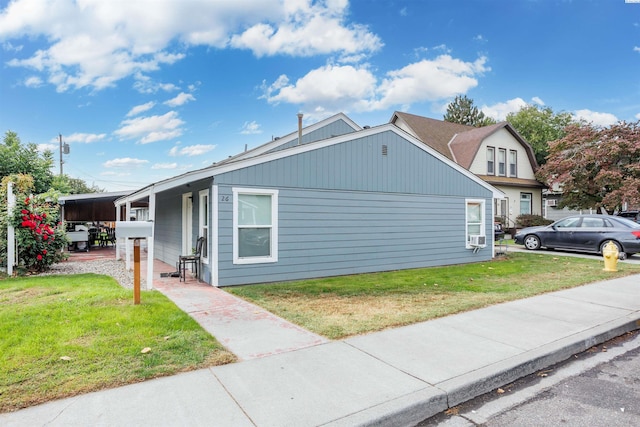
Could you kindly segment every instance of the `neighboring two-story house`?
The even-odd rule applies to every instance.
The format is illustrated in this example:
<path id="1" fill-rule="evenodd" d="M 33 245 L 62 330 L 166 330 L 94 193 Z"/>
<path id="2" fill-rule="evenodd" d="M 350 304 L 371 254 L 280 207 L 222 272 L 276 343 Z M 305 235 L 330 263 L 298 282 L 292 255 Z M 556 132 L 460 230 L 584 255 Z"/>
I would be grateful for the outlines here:
<path id="1" fill-rule="evenodd" d="M 538 166 L 532 148 L 507 121 L 480 128 L 457 124 L 401 112 L 394 112 L 390 122 L 423 142 L 493 186 L 505 193 L 506 198 L 494 200 L 494 211 L 497 219 L 501 219 L 507 228 L 514 227 L 516 218 L 522 214 L 533 214 L 542 215 L 542 190 L 546 186 L 535 179 L 534 173 Z"/>

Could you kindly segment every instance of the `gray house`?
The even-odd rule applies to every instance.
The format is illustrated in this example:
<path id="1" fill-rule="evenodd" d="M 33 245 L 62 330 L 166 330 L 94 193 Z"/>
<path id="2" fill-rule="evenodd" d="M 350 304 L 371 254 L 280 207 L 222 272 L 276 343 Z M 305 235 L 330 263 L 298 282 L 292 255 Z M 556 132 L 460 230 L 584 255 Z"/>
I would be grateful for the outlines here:
<path id="1" fill-rule="evenodd" d="M 154 235 L 148 242 L 148 255 L 174 265 L 180 254 L 190 253 L 198 237 L 206 237 L 206 243 L 202 255 L 202 280 L 214 286 L 238 285 L 484 261 L 493 258 L 493 200 L 504 197 L 503 193 L 408 133 L 391 124 L 362 129 L 342 113 L 211 166 L 158 182 L 116 201 L 118 207 L 142 200 L 149 201 L 149 218 L 154 221 Z"/>

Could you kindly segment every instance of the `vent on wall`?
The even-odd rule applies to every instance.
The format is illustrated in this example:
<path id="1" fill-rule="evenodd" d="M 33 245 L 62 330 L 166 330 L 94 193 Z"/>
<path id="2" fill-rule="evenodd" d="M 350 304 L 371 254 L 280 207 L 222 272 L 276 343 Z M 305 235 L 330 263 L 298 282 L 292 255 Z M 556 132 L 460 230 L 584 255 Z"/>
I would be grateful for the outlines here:
<path id="1" fill-rule="evenodd" d="M 388 146 L 386 145 L 382 145 L 382 154 L 383 156 L 387 156 L 388 152 Z"/>

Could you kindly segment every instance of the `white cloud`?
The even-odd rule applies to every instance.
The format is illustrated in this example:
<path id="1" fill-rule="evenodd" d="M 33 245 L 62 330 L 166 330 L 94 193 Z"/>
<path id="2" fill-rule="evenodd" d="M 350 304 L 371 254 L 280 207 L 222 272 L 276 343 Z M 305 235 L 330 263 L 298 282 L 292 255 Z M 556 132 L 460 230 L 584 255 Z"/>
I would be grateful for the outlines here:
<path id="1" fill-rule="evenodd" d="M 151 109 L 156 105 L 156 103 L 152 101 L 142 104 L 133 107 L 126 115 L 128 117 L 135 116 Z"/>
<path id="2" fill-rule="evenodd" d="M 199 145 L 186 146 L 179 150 L 178 154 L 181 155 L 192 156 L 196 156 L 204 154 L 213 150 L 216 148 L 216 145 L 203 145 L 199 144 Z"/>
<path id="3" fill-rule="evenodd" d="M 419 62 L 410 64 L 399 70 L 395 70 L 387 73 L 387 78 L 383 80 L 377 89 L 380 98 L 374 105 L 376 109 L 386 109 L 393 105 L 409 104 L 424 101 L 434 101 L 465 93 L 479 83 L 476 77 L 491 69 L 486 65 L 487 57 L 481 57 L 473 62 L 467 62 L 454 58 L 449 55 L 441 55 L 433 60 L 425 59 Z"/>
<path id="4" fill-rule="evenodd" d="M 187 146 L 180 148 L 180 145 L 176 145 L 170 149 L 169 154 L 171 157 L 186 156 L 196 156 L 204 154 L 213 150 L 216 148 L 216 145 L 197 145 Z"/>
<path id="5" fill-rule="evenodd" d="M 545 105 L 544 101 L 540 98 L 536 96 L 532 98 L 532 102 L 540 106 L 544 106 Z"/>
<path id="6" fill-rule="evenodd" d="M 284 54 L 295 56 L 309 56 L 317 54 L 326 54 L 337 53 L 347 56 L 363 52 L 374 52 L 381 48 L 382 44 L 378 36 L 372 34 L 366 26 L 355 24 L 345 25 L 345 19 L 348 13 L 348 1 L 309 2 L 303 1 L 292 2 L 283 2 L 284 9 L 278 11 L 280 16 L 270 22 L 259 21 L 247 29 L 241 34 L 232 36 L 230 43 L 232 47 L 250 49 L 258 57 L 267 55 Z"/>
<path id="7" fill-rule="evenodd" d="M 640 113 L 639 113 L 635 115 L 635 118 L 639 120 L 640 120 Z"/>
<path id="8" fill-rule="evenodd" d="M 313 70 L 292 84 L 286 75 L 282 75 L 270 85 L 263 85 L 264 97 L 271 103 L 286 102 L 303 106 L 305 111 L 319 113 L 326 115 L 339 111 L 370 111 L 386 109 L 395 106 L 404 106 L 418 102 L 441 100 L 465 93 L 478 84 L 477 77 L 490 70 L 486 63 L 486 57 L 481 57 L 473 62 L 466 62 L 447 55 L 441 55 L 432 60 L 425 59 L 408 65 L 398 70 L 389 71 L 380 83 L 366 66 L 338 65 L 329 65 Z"/>
<path id="9" fill-rule="evenodd" d="M 614 124 L 620 120 L 614 115 L 610 113 L 606 113 L 596 112 L 586 109 L 585 109 L 575 111 L 574 116 L 577 120 L 584 120 L 595 125 L 600 126 L 609 126 Z"/>
<path id="10" fill-rule="evenodd" d="M 181 136 L 183 132 L 182 126 L 185 122 L 180 119 L 175 111 L 171 111 L 163 115 L 158 115 L 142 117 L 138 117 L 131 119 L 127 119 L 121 122 L 121 127 L 114 132 L 118 136 L 122 139 L 139 139 L 140 143 L 145 144 L 153 142 L 172 139 Z"/>
<path id="11" fill-rule="evenodd" d="M 640 47 L 636 46 L 633 48 L 634 53 L 635 52 L 640 52 Z"/>
<path id="12" fill-rule="evenodd" d="M 139 167 L 143 165 L 148 163 L 148 160 L 137 159 L 133 158 L 125 157 L 127 158 L 118 158 L 104 162 L 103 166 L 107 168 L 132 168 Z"/>
<path id="13" fill-rule="evenodd" d="M 147 1 L 131 0 L 126 2 L 93 0 L 14 0 L 0 11 L 0 37 L 5 51 L 14 53 L 20 49 L 9 43 L 14 39 L 28 38 L 46 41 L 47 46 L 29 51 L 25 44 L 20 57 L 8 58 L 5 62 L 10 66 L 30 68 L 41 73 L 41 77 L 61 91 L 82 88 L 98 90 L 112 86 L 126 77 L 142 76 L 183 59 L 187 49 L 193 46 L 205 46 L 223 49 L 230 48 L 249 49 L 257 56 L 276 55 L 309 56 L 319 54 L 352 57 L 377 51 L 382 45 L 380 39 L 365 26 L 347 21 L 350 6 L 346 0 L 318 1 L 247 0 L 238 2 L 166 0 L 151 4 Z M 141 91 L 159 90 L 158 84 L 137 77 L 135 87 Z"/>
<path id="14" fill-rule="evenodd" d="M 193 95 L 183 92 L 182 92 L 175 97 L 169 100 L 164 102 L 164 104 L 169 106 L 173 108 L 174 107 L 180 106 L 186 104 L 186 103 L 191 101 L 195 101 L 196 99 Z"/>
<path id="15" fill-rule="evenodd" d="M 518 97 L 507 101 L 498 103 L 491 106 L 483 105 L 480 109 L 485 115 L 494 119 L 498 121 L 503 121 L 509 113 L 514 113 L 519 111 L 523 107 L 527 105 L 527 104 L 523 99 Z"/>
<path id="16" fill-rule="evenodd" d="M 173 162 L 175 163 L 157 163 L 153 165 L 152 165 L 151 169 L 176 169 L 177 167 L 177 163 Z"/>
<path id="17" fill-rule="evenodd" d="M 44 83 L 42 79 L 40 77 L 36 76 L 30 76 L 24 80 L 24 85 L 27 87 L 36 88 L 42 86 Z"/>
<path id="18" fill-rule="evenodd" d="M 37 144 L 37 151 L 41 153 L 42 153 L 48 150 L 49 151 L 54 151 L 59 149 L 59 144 L 45 143 L 41 143 L 43 144 Z"/>
<path id="19" fill-rule="evenodd" d="M 241 134 L 252 135 L 256 134 L 260 134 L 263 132 L 260 128 L 261 125 L 254 121 L 250 121 L 252 122 L 245 122 L 242 127 Z"/>
<path id="20" fill-rule="evenodd" d="M 70 143 L 91 143 L 100 141 L 104 139 L 107 135 L 104 133 L 100 134 L 82 133 L 74 133 L 69 135 L 63 135 L 63 142 Z M 55 138 L 50 141 L 53 142 L 57 142 L 59 138 Z"/>

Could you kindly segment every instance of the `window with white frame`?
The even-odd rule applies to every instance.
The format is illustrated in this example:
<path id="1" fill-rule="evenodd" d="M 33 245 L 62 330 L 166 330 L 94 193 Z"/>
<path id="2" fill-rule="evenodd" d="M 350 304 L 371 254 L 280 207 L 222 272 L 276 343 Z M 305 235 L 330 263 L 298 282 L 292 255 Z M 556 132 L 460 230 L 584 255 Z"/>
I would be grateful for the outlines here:
<path id="1" fill-rule="evenodd" d="M 233 188 L 233 264 L 243 264 L 277 262 L 278 258 L 278 190 L 273 190 L 242 188 Z"/>
<path id="2" fill-rule="evenodd" d="M 509 153 L 509 176 L 512 177 L 517 177 L 517 151 L 515 150 L 510 150 Z"/>
<path id="3" fill-rule="evenodd" d="M 205 237 L 205 243 L 202 248 L 201 259 L 203 263 L 207 264 L 209 260 L 208 254 L 209 238 L 209 190 L 203 190 L 199 192 L 199 237 Z"/>
<path id="4" fill-rule="evenodd" d="M 506 149 L 499 149 L 498 152 L 498 175 L 501 176 L 506 176 Z"/>
<path id="5" fill-rule="evenodd" d="M 481 199 L 468 199 L 466 202 L 466 212 L 465 216 L 466 220 L 466 243 L 467 247 L 471 247 L 472 240 L 472 236 L 486 236 L 484 224 L 485 206 L 485 200 Z"/>
<path id="6" fill-rule="evenodd" d="M 520 198 L 520 214 L 523 215 L 527 215 L 532 213 L 532 193 L 521 193 Z"/>
<path id="7" fill-rule="evenodd" d="M 494 175 L 495 173 L 495 148 L 493 147 L 487 147 L 487 175 Z"/>

